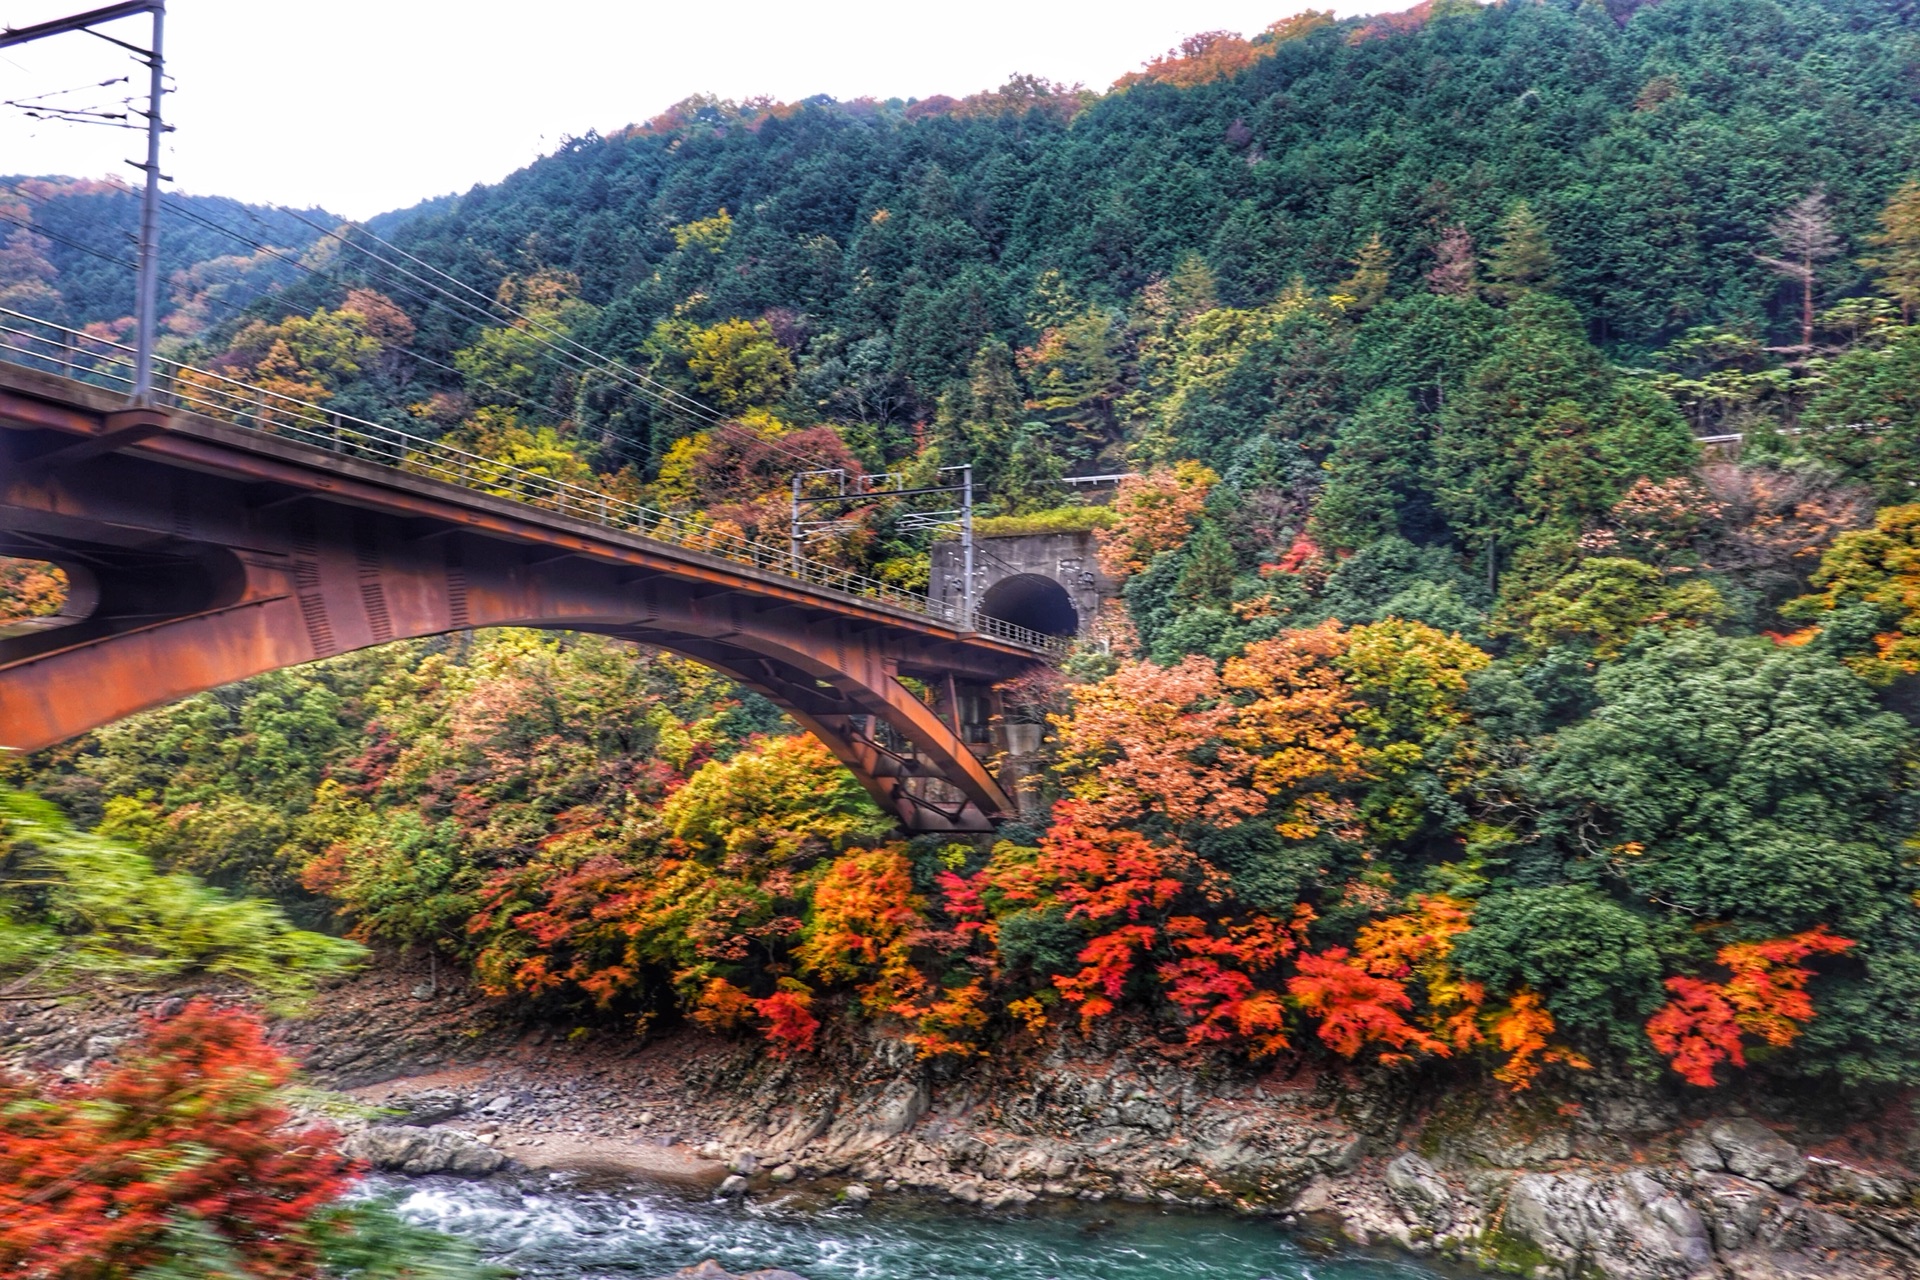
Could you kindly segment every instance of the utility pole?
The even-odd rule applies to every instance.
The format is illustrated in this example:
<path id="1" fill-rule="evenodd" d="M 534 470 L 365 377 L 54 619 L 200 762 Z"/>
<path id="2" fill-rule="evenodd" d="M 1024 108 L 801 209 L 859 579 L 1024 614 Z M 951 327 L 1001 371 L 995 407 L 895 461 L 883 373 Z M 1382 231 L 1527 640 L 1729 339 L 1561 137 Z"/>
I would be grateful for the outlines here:
<path id="1" fill-rule="evenodd" d="M 803 547 L 803 528 L 801 516 L 802 475 L 796 474 L 792 480 L 792 501 L 790 531 L 790 544 L 791 574 L 796 578 L 800 576 Z"/>
<path id="2" fill-rule="evenodd" d="M 964 583 L 962 598 L 962 611 L 961 626 L 971 630 L 974 626 L 975 573 L 973 529 L 973 493 L 971 463 L 961 466 L 962 476 L 962 498 L 961 531 Z"/>
<path id="3" fill-rule="evenodd" d="M 159 195 L 161 138 L 165 128 L 161 114 L 164 85 L 163 34 L 165 11 L 164 0 L 155 0 L 151 7 L 152 21 L 151 45 L 147 60 L 150 72 L 149 103 L 147 113 L 147 149 L 139 233 L 137 300 L 137 334 L 134 401 L 140 404 L 151 403 L 153 387 L 153 356 L 157 336 L 158 248 Z"/>
<path id="4" fill-rule="evenodd" d="M 793 575 L 800 577 L 805 543 L 818 530 L 839 527 L 845 520 L 804 520 L 803 508 L 822 503 L 840 505 L 897 500 L 943 494 L 959 494 L 960 506 L 936 511 L 915 510 L 902 513 L 897 526 L 902 533 L 960 528 L 964 579 L 960 615 L 955 621 L 963 628 L 971 628 L 975 593 L 973 524 L 974 502 L 971 464 L 961 464 L 937 469 L 940 477 L 959 471 L 960 482 L 911 488 L 875 488 L 876 482 L 902 483 L 903 473 L 853 474 L 839 468 L 799 473 L 793 477 L 789 541 Z M 830 476 L 836 480 L 835 492 L 803 494 L 803 481 Z"/>
<path id="5" fill-rule="evenodd" d="M 144 60 L 150 72 L 147 110 L 139 113 L 146 119 L 147 147 L 145 164 L 134 165 L 146 175 L 139 225 L 136 291 L 136 359 L 133 399 L 136 404 L 151 400 L 153 383 L 152 367 L 157 328 L 159 182 L 161 137 L 168 129 L 163 121 L 164 65 L 162 48 L 165 0 L 126 0 L 120 3 L 25 27 L 0 29 L 0 49 L 73 31 L 84 32 L 129 51 Z M 152 17 L 151 47 L 145 49 L 93 30 L 93 26 L 145 13 Z"/>

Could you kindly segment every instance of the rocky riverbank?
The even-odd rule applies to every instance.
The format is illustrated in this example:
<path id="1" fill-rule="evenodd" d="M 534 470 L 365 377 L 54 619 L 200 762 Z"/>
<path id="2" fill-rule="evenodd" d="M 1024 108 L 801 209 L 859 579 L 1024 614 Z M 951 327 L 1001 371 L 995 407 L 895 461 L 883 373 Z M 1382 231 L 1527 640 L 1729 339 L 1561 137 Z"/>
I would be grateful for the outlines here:
<path id="1" fill-rule="evenodd" d="M 925 1064 L 902 1042 L 877 1033 L 827 1042 L 809 1059 L 773 1061 L 747 1045 L 687 1032 L 651 1039 L 529 1023 L 461 986 L 388 969 L 334 989 L 283 1034 L 320 1082 L 383 1110 L 349 1140 L 357 1154 L 386 1170 L 484 1175 L 512 1165 L 595 1169 L 741 1195 L 799 1189 L 851 1200 L 919 1193 L 1004 1212 L 1044 1199 L 1119 1200 L 1278 1216 L 1301 1227 L 1530 1278 L 1602 1276 L 1625 1280 L 1718 1276 L 1744 1279 L 1920 1276 L 1920 1143 L 1907 1105 L 1867 1113 L 1778 1099 L 1702 1098 L 1583 1078 L 1574 1092 L 1507 1097 L 1494 1088 L 1443 1093 L 1406 1077 L 1320 1074 L 1295 1061 L 1255 1073 L 1171 1062 L 1159 1042 L 1117 1031 L 1103 1044 L 1068 1040 L 1027 1058 Z M 13 1052 L 73 1073 L 111 1052 L 132 1011 L 15 1004 L 0 1032 Z"/>

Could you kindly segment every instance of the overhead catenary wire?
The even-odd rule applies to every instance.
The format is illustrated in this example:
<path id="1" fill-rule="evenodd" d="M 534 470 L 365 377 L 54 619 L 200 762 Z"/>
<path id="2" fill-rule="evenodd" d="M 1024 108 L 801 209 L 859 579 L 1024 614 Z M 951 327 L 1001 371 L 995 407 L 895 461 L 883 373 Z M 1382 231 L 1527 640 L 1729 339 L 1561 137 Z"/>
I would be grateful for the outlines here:
<path id="1" fill-rule="evenodd" d="M 726 418 L 707 406 L 664 383 L 582 343 L 566 332 L 484 293 L 440 268 L 393 244 L 360 223 L 347 221 L 346 226 L 470 294 L 484 306 L 495 308 L 530 326 L 536 326 L 584 358 L 612 367 L 656 389 L 660 396 L 695 416 L 722 423 Z M 412 272 L 331 230 L 322 227 L 294 211 L 282 210 L 333 239 L 395 269 L 414 277 Z"/>
<path id="2" fill-rule="evenodd" d="M 311 275 L 324 278 L 325 273 L 293 257 L 278 247 L 261 243 L 163 198 L 163 210 L 185 217 L 207 228 L 223 233 L 241 243 Z M 391 340 L 370 335 L 384 350 L 453 375 L 477 381 L 511 401 L 513 393 L 487 379 L 473 379 L 459 370 Z M 131 271 L 137 270 L 137 265 L 33 223 L 23 223 L 0 215 L 0 220 Z M 199 301 L 231 319 L 246 319 L 246 307 L 205 295 Z M 32 203 L 45 204 L 47 199 L 16 189 L 13 194 Z"/>
<path id="3" fill-rule="evenodd" d="M 225 234 L 239 242 L 316 278 L 333 279 L 326 271 L 301 260 L 283 248 L 257 241 L 198 213 L 176 202 L 162 204 L 167 210 L 205 227 Z M 480 378 L 389 339 L 373 336 L 373 340 L 392 353 L 445 372 L 470 383 L 474 382 L 510 401 L 518 399 L 516 394 L 488 379 Z M 234 315 L 244 315 L 242 310 L 214 299 L 206 299 Z"/>
<path id="4" fill-rule="evenodd" d="M 265 243 L 221 223 L 180 202 L 176 195 L 163 198 L 163 207 L 180 217 L 222 234 L 307 274 L 344 283 L 337 275 L 307 263 L 284 248 Z M 396 282 L 374 276 L 370 282 L 426 305 L 440 304 L 462 320 L 495 323 L 496 317 L 476 304 L 410 272 L 404 272 L 417 283 Z M 707 415 L 696 421 L 700 429 L 726 431 L 773 449 L 792 460 L 814 467 L 821 460 L 789 449 L 734 424 L 689 400 Z M 512 402 L 521 397 L 484 379 L 472 379 L 470 375 L 414 350 L 383 341 L 385 347 L 468 381 L 479 381 Z M 535 336 L 535 340 L 576 369 L 622 368 L 604 356 L 600 366 Z M 628 387 L 673 415 L 689 416 L 681 404 L 661 403 L 661 395 L 627 382 Z M 297 211 L 279 205 L 273 208 L 337 240 L 341 239 Z M 236 201 L 235 206 L 270 235 L 272 231 L 257 211 Z M 503 308 L 518 317 L 522 314 L 511 308 Z"/>
<path id="5" fill-rule="evenodd" d="M 180 203 L 176 197 L 163 201 L 164 207 L 181 217 L 221 233 L 312 276 L 344 283 L 338 276 L 302 260 L 285 249 L 250 237 Z M 419 283 L 395 282 L 372 275 L 370 282 L 428 306 L 440 305 L 460 319 L 493 322 L 496 317 L 468 301 L 451 294 L 427 281 Z M 697 422 L 699 429 L 732 435 L 740 440 L 766 447 L 799 464 L 816 467 L 823 460 L 800 453 L 715 415 Z M 387 349 L 471 383 L 477 382 L 511 402 L 521 398 L 514 392 L 407 347 L 378 338 Z M 574 368 L 598 371 L 603 367 L 542 342 Z M 272 231 L 254 208 L 236 202 L 235 206 L 265 231 Z M 274 206 L 311 227 L 319 226 L 290 208 Z M 678 405 L 668 404 L 659 406 L 669 413 L 684 413 Z M 630 388 L 656 402 L 660 398 L 629 384 Z M 519 316 L 513 308 L 503 308 Z"/>
<path id="6" fill-rule="evenodd" d="M 119 258 L 31 222 L 19 220 L 0 213 L 0 221 L 65 246 L 76 251 L 95 257 L 131 271 L 137 270 L 137 264 L 123 258 Z"/>
<path id="7" fill-rule="evenodd" d="M 491 323 L 499 313 L 551 335 L 557 342 L 532 334 L 536 342 L 569 364 L 595 372 L 610 373 L 619 383 L 670 414 L 693 418 L 703 430 L 729 433 L 810 468 L 831 468 L 829 459 L 807 454 L 741 427 L 705 405 L 616 358 L 587 346 L 562 330 L 494 298 L 386 240 L 356 222 L 344 224 L 451 283 L 472 298 L 465 298 L 285 206 L 274 206 L 323 235 L 427 287 L 440 296 Z"/>
<path id="8" fill-rule="evenodd" d="M 429 307 L 437 305 L 465 323 L 497 324 L 500 313 L 529 327 L 529 337 L 568 368 L 605 375 L 669 416 L 689 419 L 697 429 L 725 435 L 766 449 L 808 469 L 831 468 L 829 459 L 803 452 L 734 423 L 698 401 L 616 359 L 577 341 L 560 329 L 488 295 L 355 223 L 346 225 L 453 285 L 459 293 L 283 205 L 271 207 L 404 279 L 387 278 L 380 272 L 369 272 L 369 282 Z M 168 211 L 310 275 L 346 283 L 335 274 L 304 261 L 291 252 L 235 230 L 168 196 L 161 202 Z M 383 346 L 466 381 L 478 381 L 511 402 L 520 396 L 416 351 L 381 339 Z M 274 233 L 256 209 L 235 201 L 234 206 L 268 234 Z M 205 300 L 231 314 L 235 309 L 214 299 Z"/>

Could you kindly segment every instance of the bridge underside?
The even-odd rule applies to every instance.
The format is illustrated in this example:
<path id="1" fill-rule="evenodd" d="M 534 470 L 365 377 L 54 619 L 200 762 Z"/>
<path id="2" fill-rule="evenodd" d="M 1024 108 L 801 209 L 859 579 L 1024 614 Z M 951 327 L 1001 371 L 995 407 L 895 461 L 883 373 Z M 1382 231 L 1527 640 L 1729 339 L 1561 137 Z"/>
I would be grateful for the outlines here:
<path id="1" fill-rule="evenodd" d="M 760 570 L 196 418 L 88 406 L 79 389 L 55 399 L 0 392 L 0 554 L 52 561 L 68 572 L 73 588 L 65 615 L 0 630 L 0 745 L 32 751 L 130 714 L 252 675 L 396 640 L 495 625 L 578 630 L 656 646 L 711 666 L 782 706 L 829 747 L 910 831 L 985 831 L 1011 804 L 985 763 L 993 684 L 1033 666 L 1035 655 L 874 604 L 830 598 Z M 932 698 L 917 696 L 899 678 L 913 678 Z"/>

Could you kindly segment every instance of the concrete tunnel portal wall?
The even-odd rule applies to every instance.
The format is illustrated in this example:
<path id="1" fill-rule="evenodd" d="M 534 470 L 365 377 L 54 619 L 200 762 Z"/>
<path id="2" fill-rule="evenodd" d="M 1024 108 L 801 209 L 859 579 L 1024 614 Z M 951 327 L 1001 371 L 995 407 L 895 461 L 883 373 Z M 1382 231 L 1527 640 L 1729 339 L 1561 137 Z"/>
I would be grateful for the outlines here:
<path id="1" fill-rule="evenodd" d="M 1056 636 L 1088 635 L 1104 601 L 1118 597 L 1119 585 L 1099 571 L 1093 538 L 1089 533 L 1071 532 L 984 538 L 977 540 L 973 597 L 981 613 Z M 935 600 L 957 606 L 962 602 L 965 583 L 958 540 L 936 542 L 933 549 L 931 593 Z"/>

